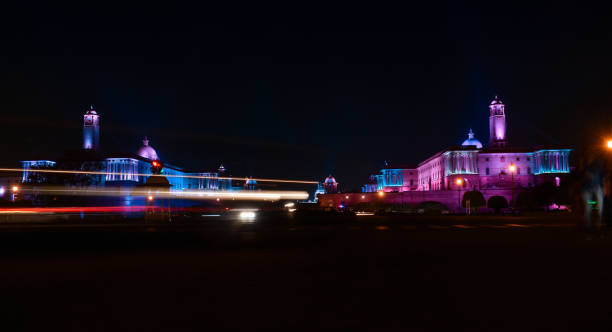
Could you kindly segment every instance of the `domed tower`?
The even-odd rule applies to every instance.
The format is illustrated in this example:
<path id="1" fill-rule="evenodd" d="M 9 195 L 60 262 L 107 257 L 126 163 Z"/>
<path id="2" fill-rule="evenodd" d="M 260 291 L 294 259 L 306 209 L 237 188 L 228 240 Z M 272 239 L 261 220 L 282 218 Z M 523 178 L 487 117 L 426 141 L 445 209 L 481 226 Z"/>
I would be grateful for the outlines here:
<path id="1" fill-rule="evenodd" d="M 338 191 L 338 184 L 334 177 L 331 175 L 329 175 L 324 181 L 323 185 L 326 194 L 337 193 Z"/>
<path id="2" fill-rule="evenodd" d="M 477 149 L 482 149 L 483 145 L 482 144 L 479 140 L 475 139 L 475 136 L 472 130 L 471 128 L 468 134 L 468 139 L 463 142 L 462 145 L 463 146 L 476 146 Z"/>
<path id="3" fill-rule="evenodd" d="M 83 148 L 90 150 L 99 150 L 99 117 L 92 104 L 84 115 L 83 136 Z"/>
<path id="4" fill-rule="evenodd" d="M 144 158 L 146 158 L 150 160 L 159 160 L 159 158 L 154 148 L 149 145 L 149 141 L 146 136 L 143 140 L 143 145 L 137 152 L 138 155 Z"/>
<path id="5" fill-rule="evenodd" d="M 489 106 L 490 112 L 489 122 L 490 124 L 490 138 L 489 147 L 496 148 L 502 148 L 506 146 L 506 128 L 505 105 L 501 102 L 496 95 L 495 97 Z"/>

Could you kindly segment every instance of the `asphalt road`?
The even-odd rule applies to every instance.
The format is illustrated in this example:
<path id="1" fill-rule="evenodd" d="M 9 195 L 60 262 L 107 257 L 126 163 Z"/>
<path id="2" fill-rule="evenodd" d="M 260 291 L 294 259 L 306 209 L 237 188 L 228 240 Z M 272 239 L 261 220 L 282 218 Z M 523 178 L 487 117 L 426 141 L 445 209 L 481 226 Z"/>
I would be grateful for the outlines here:
<path id="1" fill-rule="evenodd" d="M 612 293 L 612 234 L 606 230 L 589 234 L 576 228 L 574 219 L 565 217 L 443 217 L 363 217 L 335 222 L 274 218 L 247 223 L 226 220 L 192 223 L 184 220 L 173 224 L 111 223 L 0 225 L 0 297 L 3 303 L 3 325 L 18 327 L 10 330 L 113 331 L 203 330 L 236 329 L 318 330 L 324 328 L 383 330 L 568 330 L 586 330 L 605 327 L 610 317 Z"/>

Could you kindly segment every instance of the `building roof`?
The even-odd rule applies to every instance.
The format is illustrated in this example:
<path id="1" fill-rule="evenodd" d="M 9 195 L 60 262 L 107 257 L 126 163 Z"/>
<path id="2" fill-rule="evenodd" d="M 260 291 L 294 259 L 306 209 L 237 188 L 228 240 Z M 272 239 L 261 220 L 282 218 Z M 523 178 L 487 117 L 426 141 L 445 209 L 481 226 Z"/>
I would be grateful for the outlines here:
<path id="1" fill-rule="evenodd" d="M 437 153 L 418 164 L 418 167 L 420 167 L 428 162 L 433 159 L 434 159 L 447 152 L 464 151 L 474 152 L 478 152 L 482 151 L 478 149 L 474 146 L 472 145 L 469 145 L 465 146 L 452 146 L 445 149 Z"/>

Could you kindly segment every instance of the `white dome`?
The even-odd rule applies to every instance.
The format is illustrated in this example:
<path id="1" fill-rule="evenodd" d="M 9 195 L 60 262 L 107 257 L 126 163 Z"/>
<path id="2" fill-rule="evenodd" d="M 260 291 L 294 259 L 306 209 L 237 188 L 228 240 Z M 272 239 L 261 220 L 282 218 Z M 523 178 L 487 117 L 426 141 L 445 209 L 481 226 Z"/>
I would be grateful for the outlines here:
<path id="1" fill-rule="evenodd" d="M 137 154 L 142 157 L 145 158 L 152 160 L 159 160 L 159 158 L 154 148 L 148 145 L 149 140 L 145 137 L 143 141 L 143 146 L 138 150 Z"/>
<path id="2" fill-rule="evenodd" d="M 465 140 L 462 144 L 462 146 L 476 146 L 476 148 L 480 149 L 483 147 L 482 143 L 478 140 L 474 138 L 474 134 L 472 130 L 470 128 L 470 132 L 468 134 L 468 139 Z"/>

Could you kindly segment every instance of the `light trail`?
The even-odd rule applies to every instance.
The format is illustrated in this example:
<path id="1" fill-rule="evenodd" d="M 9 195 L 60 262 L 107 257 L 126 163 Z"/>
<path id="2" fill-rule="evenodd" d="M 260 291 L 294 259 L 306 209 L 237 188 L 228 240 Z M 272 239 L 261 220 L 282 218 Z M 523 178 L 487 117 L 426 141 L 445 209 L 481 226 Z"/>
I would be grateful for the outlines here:
<path id="1" fill-rule="evenodd" d="M 155 187 L 123 188 L 119 187 L 115 189 L 101 188 L 71 188 L 47 186 L 43 187 L 22 188 L 20 192 L 26 192 L 47 195 L 84 196 L 141 196 L 150 200 L 161 198 L 172 198 L 198 200 L 210 200 L 219 198 L 225 200 L 270 200 L 274 201 L 283 199 L 290 200 L 295 200 L 308 199 L 309 193 L 302 191 L 215 191 L 191 190 L 172 191 L 167 189 L 159 189 Z M 150 195 L 153 199 L 148 199 Z"/>
<path id="2" fill-rule="evenodd" d="M 134 173 L 130 173 L 130 175 L 137 176 L 147 177 L 151 176 L 164 177 L 192 178 L 201 179 L 241 180 L 254 180 L 258 182 L 294 183 L 299 184 L 318 184 L 318 181 L 295 180 L 277 179 L 254 178 L 238 177 L 219 177 L 196 175 L 168 175 L 156 174 Z M 125 175 L 125 173 L 117 172 L 95 171 L 65 170 L 34 169 L 14 168 L 0 168 L 0 171 L 7 172 L 23 172 L 25 171 L 35 173 L 46 173 L 69 174 L 105 175 Z"/>

